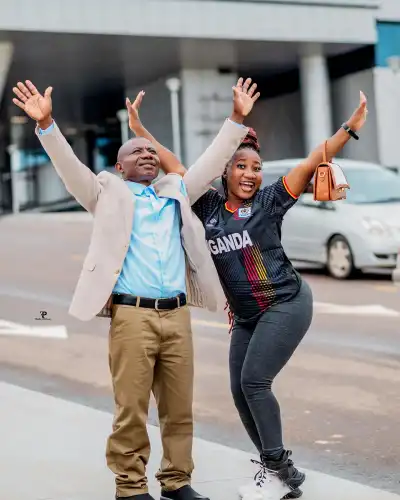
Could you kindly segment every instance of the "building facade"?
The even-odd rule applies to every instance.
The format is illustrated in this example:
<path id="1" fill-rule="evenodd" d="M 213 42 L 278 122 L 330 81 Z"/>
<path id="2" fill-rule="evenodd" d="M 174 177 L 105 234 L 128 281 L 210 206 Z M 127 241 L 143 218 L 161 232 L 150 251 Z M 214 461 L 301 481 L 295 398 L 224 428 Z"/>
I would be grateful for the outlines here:
<path id="1" fill-rule="evenodd" d="M 160 141 L 177 153 L 188 167 L 202 153 L 214 137 L 231 108 L 231 88 L 238 76 L 251 77 L 259 83 L 262 96 L 249 121 L 259 134 L 264 159 L 268 160 L 303 156 L 340 126 L 357 104 L 360 89 L 367 94 L 369 101 L 369 120 L 363 132 L 363 141 L 349 143 L 344 153 L 349 158 L 369 160 L 389 166 L 399 166 L 396 138 L 400 123 L 400 65 L 400 0 L 115 0 L 111 3 L 100 0 L 42 1 L 39 9 L 32 2 L 21 9 L 18 3 L 4 2 L 0 7 L 0 213 L 22 210 L 58 210 L 75 209 L 76 205 L 55 173 L 34 134 L 34 127 L 12 103 L 12 87 L 19 80 L 31 79 L 42 92 L 49 85 L 53 86 L 54 117 L 81 160 L 95 172 L 113 168 L 117 150 L 126 132 L 123 110 L 126 95 L 133 98 L 139 89 L 146 89 L 141 115 L 144 123 Z"/>

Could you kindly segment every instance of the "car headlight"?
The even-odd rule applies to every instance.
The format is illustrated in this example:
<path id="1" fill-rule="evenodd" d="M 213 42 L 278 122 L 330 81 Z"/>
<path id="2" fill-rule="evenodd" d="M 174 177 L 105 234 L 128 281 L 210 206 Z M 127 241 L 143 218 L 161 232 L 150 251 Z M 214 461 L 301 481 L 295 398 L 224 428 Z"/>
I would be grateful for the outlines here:
<path id="1" fill-rule="evenodd" d="M 367 231 L 371 234 L 377 236 L 391 236 L 392 234 L 390 228 L 386 224 L 381 221 L 372 218 L 366 217 L 362 219 L 363 226 L 367 229 Z"/>

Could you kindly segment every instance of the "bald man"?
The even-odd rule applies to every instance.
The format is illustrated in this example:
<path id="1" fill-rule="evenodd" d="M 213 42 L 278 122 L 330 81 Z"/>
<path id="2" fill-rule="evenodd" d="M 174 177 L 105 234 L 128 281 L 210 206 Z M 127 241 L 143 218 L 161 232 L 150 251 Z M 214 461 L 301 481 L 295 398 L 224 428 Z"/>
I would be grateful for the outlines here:
<path id="1" fill-rule="evenodd" d="M 170 174 L 153 183 L 159 174 L 160 158 L 164 154 L 163 169 L 168 161 L 168 152 L 147 139 L 139 137 L 128 141 L 119 149 L 116 166 L 119 176 L 104 171 L 96 175 L 77 158 L 52 117 L 51 87 L 42 96 L 31 81 L 19 82 L 13 90 L 16 96 L 12 101 L 37 123 L 36 134 L 67 189 L 94 218 L 92 237 L 70 308 L 70 314 L 86 322 L 96 316 L 110 317 L 109 358 L 115 401 L 115 419 L 107 447 L 107 463 L 116 476 L 116 497 L 132 500 L 153 500 L 148 491 L 146 468 L 150 453 L 150 445 L 146 427 L 150 395 L 153 390 L 157 403 L 163 449 L 162 465 L 156 476 L 161 485 L 161 498 L 176 500 L 208 500 L 191 488 L 193 425 L 192 407 L 193 395 L 193 349 L 189 305 L 217 310 L 219 281 L 206 244 L 202 226 L 191 211 L 191 205 L 209 189 L 212 181 L 221 176 L 227 164 L 249 130 L 242 123 L 253 106 L 252 92 L 245 86 L 234 86 L 233 111 L 210 146 L 188 171 L 182 175 Z"/>

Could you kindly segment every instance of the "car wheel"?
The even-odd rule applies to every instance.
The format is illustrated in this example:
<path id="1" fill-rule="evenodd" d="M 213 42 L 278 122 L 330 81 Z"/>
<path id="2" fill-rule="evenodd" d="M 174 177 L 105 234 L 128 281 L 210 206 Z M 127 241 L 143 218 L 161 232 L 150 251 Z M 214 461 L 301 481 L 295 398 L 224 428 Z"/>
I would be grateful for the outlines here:
<path id="1" fill-rule="evenodd" d="M 327 269 L 330 275 L 331 276 L 336 279 L 348 279 L 354 275 L 356 271 L 352 252 L 348 241 L 342 236 L 338 235 L 333 237 L 328 243 L 327 254 Z"/>

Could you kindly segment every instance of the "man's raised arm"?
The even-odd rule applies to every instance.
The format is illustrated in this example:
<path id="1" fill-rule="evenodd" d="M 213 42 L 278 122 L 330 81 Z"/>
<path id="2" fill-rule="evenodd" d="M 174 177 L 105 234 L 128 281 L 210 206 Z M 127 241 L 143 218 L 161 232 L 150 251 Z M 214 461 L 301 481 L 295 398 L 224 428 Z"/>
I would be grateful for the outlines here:
<path id="1" fill-rule="evenodd" d="M 47 88 L 43 97 L 28 79 L 25 84 L 20 82 L 12 90 L 17 98 L 13 99 L 14 104 L 21 108 L 31 118 L 37 122 L 36 133 L 43 147 L 50 158 L 58 174 L 64 183 L 67 190 L 87 211 L 93 213 L 95 208 L 101 187 L 97 176 L 77 158 L 67 141 L 52 118 L 52 102 L 51 98 L 52 88 Z"/>

